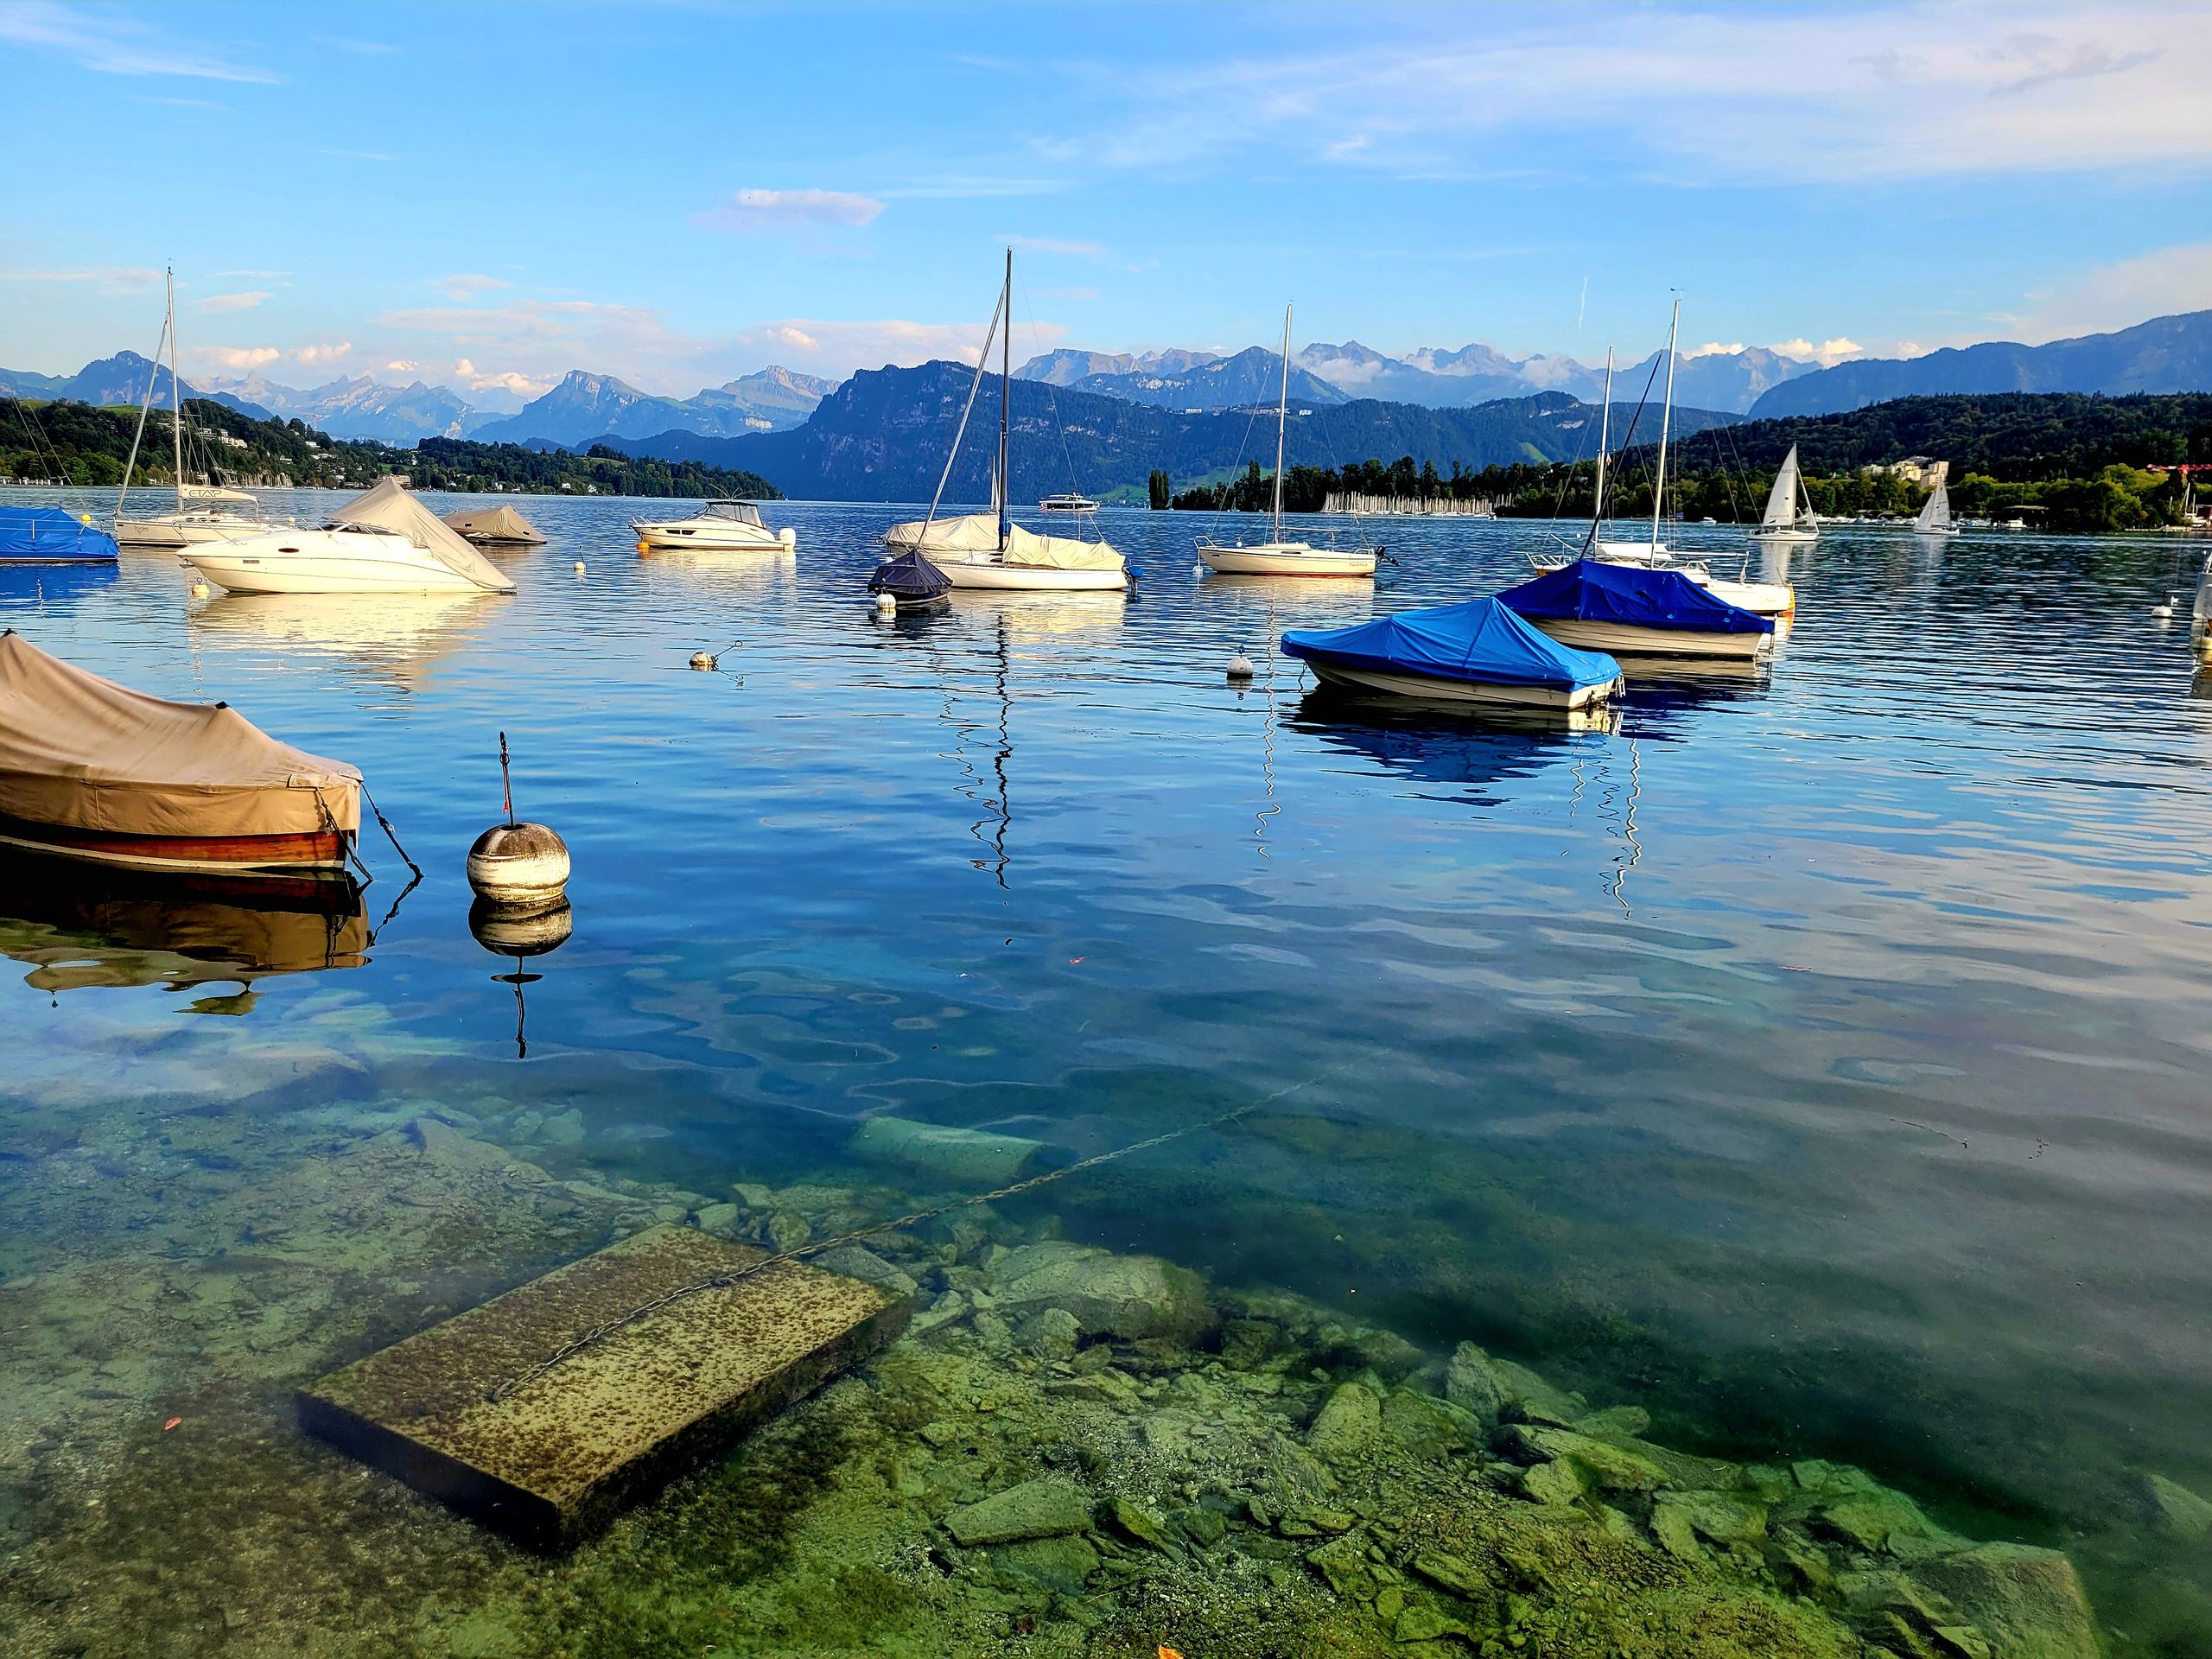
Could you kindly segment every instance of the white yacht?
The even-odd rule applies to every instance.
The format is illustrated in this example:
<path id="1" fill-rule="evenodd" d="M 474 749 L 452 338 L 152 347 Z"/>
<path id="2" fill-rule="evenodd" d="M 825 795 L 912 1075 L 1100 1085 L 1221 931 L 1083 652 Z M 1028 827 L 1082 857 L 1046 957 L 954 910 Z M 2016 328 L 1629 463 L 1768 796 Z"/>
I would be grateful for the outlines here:
<path id="1" fill-rule="evenodd" d="M 795 548 L 796 535 L 790 526 L 776 531 L 765 526 L 757 506 L 750 501 L 728 499 L 708 501 L 698 513 L 683 519 L 631 522 L 641 551 L 657 548 L 694 548 L 728 550 L 784 551 Z"/>
<path id="2" fill-rule="evenodd" d="M 1792 443 L 1782 464 L 1766 503 L 1761 522 L 1751 533 L 1755 544 L 1807 545 L 1817 541 L 1817 518 L 1811 512 L 1809 499 L 1806 500 L 1806 512 L 1801 516 L 1798 510 L 1798 499 L 1802 489 L 1796 444 Z"/>
<path id="3" fill-rule="evenodd" d="M 180 553 L 180 561 L 214 584 L 233 593 L 296 594 L 409 592 L 512 592 L 516 584 L 406 493 L 397 479 L 388 477 L 342 508 L 321 528 L 308 530 L 289 528 L 194 545 Z"/>
<path id="4" fill-rule="evenodd" d="M 1094 514 L 1099 510 L 1099 503 L 1077 492 L 1065 492 L 1045 496 L 1038 505 L 1042 512 L 1084 515 Z"/>
<path id="5" fill-rule="evenodd" d="M 1282 374 L 1278 411 L 1278 440 L 1269 538 L 1264 543 L 1222 545 L 1204 536 L 1196 542 L 1196 556 L 1211 570 L 1221 574 L 1338 577 L 1373 577 L 1378 556 L 1372 547 L 1317 547 L 1306 541 L 1285 541 L 1281 524 L 1288 359 L 1293 308 L 1287 304 L 1282 352 Z"/>

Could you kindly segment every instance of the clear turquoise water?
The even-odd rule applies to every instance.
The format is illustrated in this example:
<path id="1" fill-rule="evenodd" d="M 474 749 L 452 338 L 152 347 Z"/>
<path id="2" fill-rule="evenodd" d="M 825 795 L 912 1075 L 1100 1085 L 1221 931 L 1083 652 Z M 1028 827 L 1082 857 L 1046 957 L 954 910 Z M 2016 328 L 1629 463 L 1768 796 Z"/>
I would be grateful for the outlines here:
<path id="1" fill-rule="evenodd" d="M 1932 554 L 1900 532 L 1837 531 L 1794 562 L 1802 613 L 1769 671 L 1636 682 L 1618 730 L 1547 731 L 1347 714 L 1314 704 L 1293 663 L 1263 654 L 1276 631 L 1488 591 L 1518 578 L 1536 527 L 1447 521 L 1389 525 L 1394 565 L 1376 587 L 1236 585 L 1193 575 L 1191 515 L 1103 515 L 1144 578 L 1137 598 L 965 595 L 940 620 L 880 622 L 859 594 L 888 508 L 791 504 L 798 557 L 637 556 L 619 501 L 528 500 L 550 545 L 501 557 L 518 594 L 448 601 L 190 600 L 168 557 L 130 554 L 114 580 L 0 575 L 0 626 L 148 691 L 232 702 L 273 733 L 356 764 L 427 874 L 355 968 L 260 978 L 240 1019 L 192 1012 L 227 984 L 48 991 L 0 979 L 0 1152 L 13 1110 L 110 1083 L 85 1075 L 123 1028 L 201 1068 L 315 1036 L 339 1010 L 372 1033 L 364 1092 L 492 1094 L 582 1110 L 584 1166 L 691 1187 L 836 1171 L 853 1119 L 879 1109 L 1018 1132 L 1088 1154 L 1292 1088 L 1269 1115 L 1045 1190 L 1071 1233 L 1369 1308 L 1424 1342 L 1473 1334 L 1591 1387 L 1625 1388 L 1714 1446 L 1847 1458 L 1998 1529 L 2083 1549 L 2105 1616 L 2205 1651 L 2204 1593 L 2144 1564 L 2125 1481 L 2151 1469 L 2211 1493 L 2212 1122 L 2204 1103 L 2211 715 L 2184 638 L 2147 615 L 2202 543 L 1969 534 Z M 574 851 L 574 938 L 530 967 L 526 1058 L 518 1056 L 512 969 L 470 938 L 462 852 L 499 815 L 499 731 L 513 745 L 517 810 L 556 826 Z M 372 830 L 373 924 L 406 873 Z M 1239 692 L 1221 666 L 1241 646 L 1263 671 Z M 37 914 L 48 898 L 0 889 L 0 917 Z M 1684 529 L 1675 544 L 1735 553 L 1726 531 Z M 717 674 L 687 670 L 692 651 L 728 647 Z M 310 1138 L 280 1113 L 256 1133 Z"/>

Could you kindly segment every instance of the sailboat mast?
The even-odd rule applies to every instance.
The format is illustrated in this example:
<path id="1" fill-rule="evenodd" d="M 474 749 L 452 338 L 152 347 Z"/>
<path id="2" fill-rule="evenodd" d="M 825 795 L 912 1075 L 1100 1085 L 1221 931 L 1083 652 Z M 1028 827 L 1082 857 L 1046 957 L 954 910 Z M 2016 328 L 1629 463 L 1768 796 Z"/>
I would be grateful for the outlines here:
<path id="1" fill-rule="evenodd" d="M 1005 278 L 1001 307 L 1006 322 L 1001 336 L 1001 420 L 997 462 L 998 525 L 997 540 L 1002 554 L 1008 542 L 1008 439 L 1010 397 L 1010 358 L 1012 253 L 1010 246 L 1006 252 Z"/>
<path id="2" fill-rule="evenodd" d="M 1651 544 L 1655 554 L 1658 548 L 1666 468 L 1681 301 L 1678 295 L 1675 300 L 1668 348 L 1667 375 L 1652 514 Z"/>
<path id="3" fill-rule="evenodd" d="M 1601 416 L 1601 441 L 1598 454 L 1592 537 L 1593 547 L 1602 525 L 1610 441 L 1610 422 L 1611 389 L 1613 373 L 1613 348 L 1608 346 Z"/>
<path id="4" fill-rule="evenodd" d="M 182 512 L 185 503 L 181 442 L 181 393 L 177 365 L 178 359 L 176 335 L 174 320 L 174 278 L 172 266 L 165 271 L 167 288 L 167 328 L 169 341 L 173 401 L 173 461 L 177 510 Z"/>
<path id="5" fill-rule="evenodd" d="M 1281 524 L 1287 410 L 1288 353 L 1292 325 L 1292 305 L 1287 304 L 1282 352 L 1281 376 L 1278 416 L 1278 447 L 1274 484 L 1271 541 L 1279 543 L 1281 540 Z"/>

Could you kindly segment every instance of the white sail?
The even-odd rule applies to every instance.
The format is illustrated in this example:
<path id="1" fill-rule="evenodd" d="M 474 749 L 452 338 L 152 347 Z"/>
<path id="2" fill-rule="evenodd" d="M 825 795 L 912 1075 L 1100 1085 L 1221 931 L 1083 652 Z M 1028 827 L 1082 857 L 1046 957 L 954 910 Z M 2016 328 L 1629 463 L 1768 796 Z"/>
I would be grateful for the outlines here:
<path id="1" fill-rule="evenodd" d="M 1787 528 L 1795 524 L 1799 473 L 1797 446 L 1793 444 L 1783 460 L 1765 506 L 1761 524 L 1769 528 Z"/>
<path id="2" fill-rule="evenodd" d="M 1946 484 L 1939 480 L 1915 520 L 1915 531 L 1921 533 L 1939 534 L 1948 532 L 1951 527 L 1951 516 Z"/>

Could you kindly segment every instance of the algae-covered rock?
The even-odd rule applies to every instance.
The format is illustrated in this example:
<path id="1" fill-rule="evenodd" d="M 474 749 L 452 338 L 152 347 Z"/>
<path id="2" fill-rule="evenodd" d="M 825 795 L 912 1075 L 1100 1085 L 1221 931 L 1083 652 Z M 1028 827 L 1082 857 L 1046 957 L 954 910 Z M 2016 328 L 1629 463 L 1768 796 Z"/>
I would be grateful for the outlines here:
<path id="1" fill-rule="evenodd" d="M 1491 1586 L 1484 1575 L 1473 1565 L 1457 1555 L 1439 1550 L 1424 1550 L 1415 1554 L 1408 1563 L 1415 1573 L 1455 1595 L 1470 1599 L 1479 1599 L 1491 1593 Z"/>
<path id="2" fill-rule="evenodd" d="M 2212 1503 L 2179 1484 L 2153 1472 L 2141 1476 L 2137 1484 L 2137 1496 L 2148 1520 L 2162 1532 L 2185 1539 L 2199 1539 L 2212 1531 Z"/>
<path id="3" fill-rule="evenodd" d="M 994 1548 L 991 1553 L 993 1562 L 1003 1574 L 1069 1595 L 1081 1594 L 1090 1574 L 1097 1570 L 1102 1560 L 1096 1549 L 1083 1536 L 1060 1535 L 1019 1541 Z"/>
<path id="4" fill-rule="evenodd" d="M 1452 1404 L 1474 1414 L 1487 1426 L 1497 1423 L 1510 1395 L 1487 1354 L 1473 1342 L 1462 1342 L 1455 1351 L 1446 1375 L 1446 1398 Z"/>
<path id="5" fill-rule="evenodd" d="M 1026 1351 L 1042 1359 L 1065 1360 L 1073 1356 L 1082 1334 L 1081 1326 L 1075 1316 L 1064 1308 L 1050 1307 L 1022 1321 L 1016 1330 L 1016 1339 Z"/>
<path id="6" fill-rule="evenodd" d="M 1944 1536 L 1908 1497 L 1877 1485 L 1870 1491 L 1855 1493 L 1824 1503 L 1815 1510 L 1815 1525 L 1832 1535 L 1842 1537 L 1863 1551 L 1906 1554 L 1912 1541 L 1941 1541 Z"/>
<path id="7" fill-rule="evenodd" d="M 1086 1496 L 1071 1482 L 1055 1476 L 1030 1481 L 949 1511 L 944 1522 L 957 1542 L 969 1548 L 1082 1533 L 1090 1527 L 1090 1506 Z"/>
<path id="8" fill-rule="evenodd" d="M 1407 1453 L 1426 1460 L 1442 1460 L 1465 1449 L 1465 1442 L 1458 1423 L 1427 1398 L 1409 1389 L 1395 1389 L 1382 1403 L 1380 1414 L 1384 1434 Z"/>
<path id="9" fill-rule="evenodd" d="M 1363 1600 L 1371 1599 L 1376 1590 L 1363 1543 L 1355 1535 L 1341 1535 L 1308 1553 L 1306 1559 L 1339 1596 Z"/>
<path id="10" fill-rule="evenodd" d="M 1117 1497 L 1109 1501 L 1102 1512 L 1104 1519 L 1122 1535 L 1149 1548 L 1162 1553 L 1173 1553 L 1177 1547 L 1164 1519 L 1148 1508 L 1128 1499 Z"/>
<path id="11" fill-rule="evenodd" d="M 2060 1552 L 2021 1544 L 1985 1544 L 1921 1562 L 1910 1569 L 1910 1579 L 1949 1604 L 1957 1616 L 1951 1623 L 1974 1626 L 2005 1659 L 2097 1659 L 2101 1650 L 2087 1597 L 2072 1562 Z"/>
<path id="12" fill-rule="evenodd" d="M 736 1231 L 741 1212 L 735 1204 L 721 1203 L 704 1205 L 693 1214 L 694 1224 L 701 1230 L 721 1236 L 731 1236 Z"/>
<path id="13" fill-rule="evenodd" d="M 1590 1484 L 1584 1471 L 1570 1458 L 1563 1458 L 1535 1465 L 1522 1471 L 1522 1487 L 1526 1495 L 1539 1504 L 1555 1505 L 1573 1504 L 1586 1495 Z"/>
<path id="14" fill-rule="evenodd" d="M 1074 1316 L 1084 1333 L 1134 1340 L 1155 1337 L 1191 1342 L 1210 1327 L 1214 1319 L 1200 1281 L 1186 1269 L 1153 1256 L 1121 1255 L 1059 1241 L 1049 1241 L 1011 1250 L 998 1265 L 995 1291 L 1003 1311 L 1019 1314 L 1058 1306 Z"/>
<path id="15" fill-rule="evenodd" d="M 893 1263 L 860 1245 L 844 1245 L 811 1257 L 810 1265 L 884 1287 L 899 1295 L 912 1295 L 919 1288 L 914 1278 Z M 705 1224 L 705 1212 L 702 1212 L 702 1225 Z M 734 1205 L 720 1207 L 736 1211 Z"/>
<path id="16" fill-rule="evenodd" d="M 1670 1532 L 1685 1529 L 1707 1541 L 1725 1547 L 1739 1544 L 1756 1545 L 1766 1537 L 1767 1506 L 1755 1500 L 1722 1492 L 1705 1491 L 1684 1492 L 1664 1491 L 1656 1495 L 1652 1523 L 1655 1535 L 1668 1543 Z"/>
<path id="17" fill-rule="evenodd" d="M 1045 1147 L 1033 1140 L 882 1115 L 865 1121 L 851 1140 L 850 1150 L 863 1160 L 911 1168 L 960 1187 L 994 1188 L 1018 1179 L 1039 1160 Z"/>
<path id="18" fill-rule="evenodd" d="M 1665 1470 L 1656 1462 L 1634 1451 L 1560 1428 L 1512 1425 L 1500 1433 L 1499 1447 L 1524 1464 L 1570 1459 L 1594 1488 L 1611 1491 L 1651 1491 L 1671 1484 Z"/>
<path id="19" fill-rule="evenodd" d="M 1371 1446 L 1381 1433 L 1381 1403 L 1371 1390 L 1357 1383 L 1345 1383 L 1336 1389 L 1326 1401 L 1307 1432 L 1307 1445 L 1325 1461 L 1342 1462 L 1356 1456 Z"/>
<path id="20" fill-rule="evenodd" d="M 1617 1440 L 1634 1440 L 1641 1437 L 1650 1428 L 1649 1413 L 1640 1407 L 1624 1405 L 1593 1413 L 1577 1421 L 1572 1426 L 1574 1431 L 1597 1439 Z"/>

